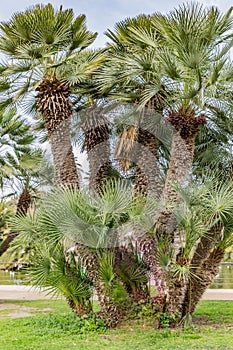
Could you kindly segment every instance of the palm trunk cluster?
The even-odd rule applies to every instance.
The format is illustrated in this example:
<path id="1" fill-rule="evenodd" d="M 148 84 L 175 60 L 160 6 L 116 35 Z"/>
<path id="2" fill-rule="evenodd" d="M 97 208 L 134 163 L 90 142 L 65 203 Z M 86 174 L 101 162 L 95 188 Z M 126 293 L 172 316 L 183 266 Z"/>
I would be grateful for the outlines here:
<path id="1" fill-rule="evenodd" d="M 158 160 L 158 152 L 159 142 L 156 136 L 141 125 L 138 131 L 137 139 L 138 143 L 135 179 L 135 193 L 137 197 L 151 195 L 158 199 L 162 196 L 167 206 L 174 207 L 179 199 L 175 186 L 182 187 L 187 184 L 191 171 L 194 153 L 195 139 L 199 125 L 205 123 L 205 116 L 195 117 L 194 111 L 189 107 L 185 107 L 176 112 L 171 113 L 168 120 L 174 128 L 171 149 L 170 162 L 165 184 L 162 189 L 159 173 Z M 197 246 L 191 262 L 183 258 L 178 261 L 173 260 L 166 270 L 161 267 L 157 255 L 157 243 L 154 238 L 148 235 L 139 239 L 140 250 L 143 254 L 143 258 L 154 278 L 158 294 L 157 303 L 161 305 L 161 310 L 165 310 L 170 314 L 181 314 L 192 313 L 195 309 L 196 305 L 207 287 L 212 282 L 223 255 L 223 251 L 214 247 L 216 241 L 214 232 L 209 232 L 203 236 Z M 88 267 L 101 305 L 102 315 L 109 316 L 109 324 L 116 325 L 120 316 L 119 310 L 106 292 L 106 287 L 99 281 L 96 257 Z M 97 155 L 93 150 L 96 146 L 95 134 L 99 129 L 103 134 L 102 138 L 98 137 L 105 146 L 102 152 L 105 159 L 109 159 L 108 129 L 100 130 L 96 117 L 89 120 L 85 127 L 85 136 L 91 170 L 96 174 L 101 165 L 95 163 Z M 175 257 L 179 247 L 179 240 L 176 221 L 171 209 L 163 209 L 160 214 L 155 226 L 158 236 L 167 241 L 169 246 L 175 248 Z M 116 153 L 125 171 L 134 162 L 134 145 L 136 138 L 136 127 L 132 126 L 121 134 L 121 143 Z M 181 265 L 179 269 L 173 274 L 173 263 Z M 128 139 L 128 148 L 124 149 Z M 91 187 L 95 181 L 91 179 Z M 97 187 L 102 184 L 99 180 Z M 198 282 L 201 277 L 202 283 Z M 211 268 L 207 268 L 209 263 Z"/>
<path id="2" fill-rule="evenodd" d="M 179 314 L 183 316 L 183 317 L 194 312 L 197 304 L 201 298 L 206 289 L 212 282 L 218 271 L 219 265 L 224 255 L 224 249 L 215 248 L 217 242 L 222 233 L 223 227 L 220 225 L 216 225 L 201 237 L 197 245 L 192 258 L 190 261 L 181 256 L 177 262 L 178 263 L 185 268 L 183 277 L 180 275 L 171 275 L 170 279 L 169 292 L 168 290 L 169 299 L 167 307 L 167 313 Z"/>
<path id="3" fill-rule="evenodd" d="M 195 138 L 198 131 L 198 126 L 206 122 L 204 114 L 196 117 L 194 111 L 189 106 L 184 108 L 180 108 L 178 112 L 174 112 L 170 113 L 168 120 L 174 128 L 173 135 L 170 158 L 170 162 L 164 187 L 163 186 L 162 197 L 167 206 L 174 207 L 178 200 L 176 186 L 182 187 L 188 184 L 188 179 L 191 173 L 195 144 Z M 168 313 L 175 314 L 183 314 L 187 303 L 187 296 L 190 296 L 194 290 L 190 291 L 190 283 L 192 279 L 188 275 L 189 265 L 196 263 L 198 267 L 202 266 L 202 262 L 210 255 L 214 245 L 213 240 L 209 239 L 209 235 L 207 234 L 202 237 L 191 262 L 185 261 L 184 266 L 181 264 L 181 272 L 183 268 L 183 274 L 176 271 L 175 276 L 172 272 L 172 265 L 173 263 L 180 264 L 175 260 L 170 266 L 168 271 L 163 270 L 156 261 L 156 244 L 154 240 L 146 239 L 141 245 L 145 260 L 156 280 L 156 285 L 159 296 L 164 300 L 165 290 L 167 291 L 166 309 Z M 156 223 L 155 228 L 159 236 L 167 241 L 169 245 L 174 248 L 174 257 L 177 255 L 179 247 L 178 243 L 180 239 L 175 218 L 171 210 L 166 208 L 161 211 Z M 143 132 L 139 143 L 149 148 L 155 159 L 157 158 L 158 144 L 157 140 L 152 141 L 150 136 L 147 132 Z M 147 194 L 147 190 L 148 184 L 146 183 L 145 176 L 139 167 L 137 167 L 136 174 L 136 187 L 143 195 Z M 147 159 L 143 155 L 143 147 L 138 162 L 142 159 L 142 163 L 151 165 L 151 161 L 146 153 Z M 203 285 L 206 288 L 209 284 L 211 279 L 205 273 Z M 147 172 L 153 176 L 158 176 L 158 171 L 153 170 L 153 173 Z M 204 243 L 205 247 L 205 254 L 201 247 Z M 153 180 L 152 184 L 159 180 Z M 200 260 L 203 253 L 205 256 Z M 211 275 L 213 277 L 214 271 Z"/>

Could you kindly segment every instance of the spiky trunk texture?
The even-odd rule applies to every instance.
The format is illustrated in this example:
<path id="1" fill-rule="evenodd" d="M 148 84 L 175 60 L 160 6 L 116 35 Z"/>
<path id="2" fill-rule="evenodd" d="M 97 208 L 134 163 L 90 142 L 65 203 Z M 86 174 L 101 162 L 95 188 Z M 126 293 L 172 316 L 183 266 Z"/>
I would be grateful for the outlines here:
<path id="1" fill-rule="evenodd" d="M 29 190 L 26 188 L 25 188 L 19 197 L 17 205 L 16 215 L 26 215 L 27 212 L 31 203 L 31 196 Z M 0 256 L 2 256 L 8 249 L 10 245 L 17 236 L 19 234 L 15 232 L 10 232 L 2 243 L 0 247 Z"/>
<path id="2" fill-rule="evenodd" d="M 199 287 L 199 278 L 195 278 L 196 274 L 198 276 L 200 269 L 202 269 L 202 266 L 211 254 L 212 249 L 213 250 L 217 240 L 222 230 L 222 226 L 218 226 L 211 229 L 211 230 L 202 236 L 197 246 L 190 264 L 191 268 L 190 271 L 192 275 L 190 277 L 185 287 L 185 295 L 183 301 L 182 311 L 183 315 L 188 314 L 190 309 L 190 305 L 192 302 L 192 298 L 193 294 L 195 294 Z"/>
<path id="3" fill-rule="evenodd" d="M 71 298 L 66 298 L 68 305 L 74 313 L 75 313 L 80 317 L 84 315 L 89 314 L 91 312 L 91 308 L 88 307 L 83 304 L 79 303 L 75 303 L 73 299 Z"/>
<path id="4" fill-rule="evenodd" d="M 209 256 L 202 264 L 196 272 L 196 276 L 191 280 L 188 292 L 184 301 L 182 313 L 184 316 L 188 314 L 192 314 L 195 310 L 196 307 L 207 288 L 211 285 L 214 279 L 218 272 L 221 261 L 223 260 L 225 251 L 219 247 L 215 247 Z"/>
<path id="5" fill-rule="evenodd" d="M 185 292 L 185 282 L 182 277 L 174 276 L 172 277 L 171 277 L 169 282 L 168 297 L 166 310 L 168 314 L 173 314 L 177 315 L 181 313 L 182 309 L 182 302 L 184 298 Z"/>
<path id="6" fill-rule="evenodd" d="M 118 325 L 122 316 L 122 313 L 118 306 L 114 303 L 109 295 L 108 291 L 105 284 L 101 280 L 99 274 L 99 266 L 97 254 L 95 252 L 91 251 L 86 247 L 82 245 L 76 245 L 76 254 L 80 255 L 83 265 L 86 269 L 89 277 L 92 282 L 97 295 L 98 300 L 100 304 L 100 315 L 106 322 L 108 326 L 113 328 Z"/>
<path id="7" fill-rule="evenodd" d="M 162 112 L 163 106 L 162 100 L 157 95 L 148 102 L 143 120 L 141 120 L 138 132 L 138 137 L 137 156 L 135 176 L 135 186 L 134 188 L 136 197 L 146 196 L 148 195 L 158 200 L 161 197 L 163 185 L 158 162 L 158 154 L 159 142 L 156 129 L 160 123 L 161 117 L 157 115 L 155 111 Z M 154 237 L 149 235 L 144 235 L 143 237 L 139 237 L 138 241 L 140 249 L 143 255 L 144 260 L 148 266 L 153 277 L 157 291 L 156 301 L 160 306 L 162 312 L 164 307 L 166 299 L 166 289 L 167 289 L 165 276 L 160 264 L 156 256 L 157 250 L 157 244 Z"/>
<path id="8" fill-rule="evenodd" d="M 166 180 L 163 193 L 163 197 L 168 204 L 174 204 L 177 199 L 177 192 L 173 186 L 174 184 L 178 184 L 179 186 L 183 186 L 186 182 L 191 171 L 193 161 L 195 142 L 195 135 L 191 135 L 190 137 L 186 138 L 182 138 L 179 132 L 174 132 L 170 156 L 170 162 L 168 172 L 167 170 Z"/>
<path id="9" fill-rule="evenodd" d="M 150 271 L 154 279 L 156 289 L 158 294 L 156 297 L 156 302 L 161 305 L 162 310 L 165 304 L 167 291 L 167 283 L 165 274 L 161 267 L 161 266 L 156 257 L 156 250 L 157 252 L 155 239 L 151 236 L 144 236 L 140 238 L 139 239 L 139 247 L 143 254 L 143 259 L 150 269 Z"/>
<path id="10" fill-rule="evenodd" d="M 51 146 L 54 164 L 54 180 L 56 184 L 70 184 L 79 186 L 79 179 L 76 166 L 71 142 L 70 129 L 70 119 L 72 112 L 71 104 L 69 100 L 69 95 L 70 93 L 69 86 L 64 82 L 59 81 L 55 76 L 46 76 L 44 79 L 36 89 L 38 91 L 37 98 L 38 111 L 42 114 L 44 121 L 44 125 L 48 133 L 48 135 Z"/>
<path id="11" fill-rule="evenodd" d="M 202 265 L 205 259 L 207 259 L 211 251 L 214 247 L 217 239 L 221 233 L 222 227 L 218 225 L 214 227 L 208 232 L 201 237 L 198 243 L 192 258 L 189 264 L 190 273 L 185 280 L 180 281 L 180 284 L 176 291 L 171 288 L 170 287 L 168 292 L 169 296 L 168 309 L 172 314 L 172 309 L 176 313 L 183 313 L 183 310 L 187 310 L 190 303 L 190 297 L 192 293 L 195 293 L 195 289 L 198 288 L 198 279 L 193 291 L 191 287 L 193 278 Z M 184 263 L 180 265 L 186 265 L 187 261 L 181 257 L 182 262 Z M 174 288 L 176 284 L 176 280 L 174 286 Z"/>
<path id="12" fill-rule="evenodd" d="M 191 265 L 193 269 L 197 269 L 208 256 L 215 245 L 217 237 L 218 237 L 221 231 L 221 228 L 213 228 L 213 229 L 205 234 L 201 237 L 193 256 L 192 260 L 191 261 Z"/>
<path id="13" fill-rule="evenodd" d="M 195 111 L 189 106 L 185 107 L 181 107 L 178 112 L 171 112 L 169 116 L 168 120 L 174 128 L 170 156 L 170 162 L 166 177 L 165 185 L 163 191 L 162 197 L 167 205 L 174 206 L 178 199 L 178 194 L 174 186 L 184 187 L 191 172 L 194 154 L 195 140 L 199 125 L 206 122 L 205 116 L 195 117 Z M 160 235 L 167 241 L 168 245 L 172 245 L 174 253 L 173 255 L 174 259 L 178 254 L 181 242 L 180 241 L 180 234 L 177 229 L 177 224 L 176 219 L 171 210 L 164 208 L 160 213 L 155 228 Z M 180 313 L 182 309 L 182 303 L 185 296 L 186 288 L 186 283 L 183 276 L 178 274 L 172 276 L 169 283 L 168 294 L 167 312 L 176 314 Z"/>
<path id="14" fill-rule="evenodd" d="M 70 121 L 66 120 L 58 126 L 50 136 L 49 138 L 53 157 L 54 167 L 54 180 L 55 184 L 60 185 L 74 185 L 79 187 L 79 179 L 75 162 L 75 160 L 71 143 L 70 130 Z"/>
<path id="15" fill-rule="evenodd" d="M 171 112 L 168 118 L 168 120 L 174 128 L 173 136 L 170 155 L 170 161 L 162 196 L 166 204 L 174 206 L 177 201 L 178 197 L 177 191 L 174 187 L 174 185 L 178 185 L 180 187 L 184 187 L 187 183 L 189 176 L 191 172 L 194 154 L 195 140 L 197 134 L 199 130 L 199 126 L 206 123 L 205 115 L 195 116 L 195 111 L 189 106 L 183 107 L 182 105 L 177 112 Z M 171 243 L 179 241 L 179 237 L 176 234 L 176 222 L 172 214 L 169 210 L 163 210 L 158 220 L 157 227 L 164 235 L 168 237 Z M 178 252 L 179 246 L 175 246 L 175 257 Z"/>
<path id="16" fill-rule="evenodd" d="M 135 176 L 135 192 L 136 196 L 144 196 L 148 195 L 152 196 L 157 199 L 160 197 L 162 190 L 162 185 L 160 176 L 160 172 L 157 159 L 158 155 L 158 141 L 157 137 L 148 131 L 141 128 L 140 127 L 138 135 L 138 148 L 136 169 Z"/>
<path id="17" fill-rule="evenodd" d="M 84 124 L 83 122 L 83 129 L 85 137 L 85 144 L 88 156 L 90 169 L 90 173 L 89 186 L 91 189 L 98 190 L 102 188 L 109 174 L 109 170 L 111 169 L 110 154 L 109 127 L 106 119 L 103 115 L 101 109 L 94 107 L 85 113 L 87 114 Z"/>
<path id="18" fill-rule="evenodd" d="M 185 295 L 187 282 L 189 279 L 188 273 L 189 265 L 190 262 L 185 257 L 182 253 L 176 259 L 177 268 L 180 265 L 180 269 L 175 270 L 177 271 L 173 271 L 173 266 L 175 265 L 171 264 L 170 270 L 168 273 L 169 286 L 168 289 L 168 298 L 166 307 L 166 311 L 170 314 L 180 315 L 182 312 L 182 308 L 183 302 Z"/>

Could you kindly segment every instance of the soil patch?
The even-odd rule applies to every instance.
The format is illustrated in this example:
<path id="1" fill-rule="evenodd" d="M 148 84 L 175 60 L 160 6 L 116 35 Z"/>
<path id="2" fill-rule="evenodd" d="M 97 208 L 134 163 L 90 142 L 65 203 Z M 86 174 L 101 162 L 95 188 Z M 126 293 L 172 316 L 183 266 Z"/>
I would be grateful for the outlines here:
<path id="1" fill-rule="evenodd" d="M 18 318 L 35 316 L 36 315 L 35 312 L 39 312 L 43 313 L 52 310 L 49 308 L 40 308 L 24 306 L 19 305 L 12 303 L 2 303 L 4 304 L 0 304 L 0 319 L 8 317 L 9 318 Z M 4 312 L 1 316 L 1 311 L 8 311 L 9 309 L 9 312 Z"/>

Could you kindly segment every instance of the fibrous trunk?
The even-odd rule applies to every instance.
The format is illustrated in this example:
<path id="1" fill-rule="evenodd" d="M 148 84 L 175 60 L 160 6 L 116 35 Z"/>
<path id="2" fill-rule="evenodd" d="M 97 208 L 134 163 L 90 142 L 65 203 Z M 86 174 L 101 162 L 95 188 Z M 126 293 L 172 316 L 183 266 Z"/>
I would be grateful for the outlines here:
<path id="1" fill-rule="evenodd" d="M 81 260 L 83 265 L 86 269 L 89 277 L 92 282 L 97 295 L 98 300 L 100 304 L 100 315 L 106 322 L 109 327 L 116 327 L 120 320 L 121 316 L 121 312 L 120 308 L 116 305 L 110 296 L 107 289 L 105 285 L 101 280 L 99 274 L 99 267 L 98 258 L 96 252 L 90 250 L 86 247 L 82 245 L 77 245 L 77 254 L 81 256 Z"/>
<path id="2" fill-rule="evenodd" d="M 162 184 L 158 162 L 158 141 L 157 137 L 148 131 L 140 128 L 138 133 L 137 156 L 135 178 L 135 192 L 136 196 L 142 196 L 149 195 L 157 199 L 161 196 Z"/>
<path id="3" fill-rule="evenodd" d="M 152 106 L 149 106 L 140 125 L 138 132 L 137 152 L 135 178 L 135 196 L 139 198 L 141 197 L 148 196 L 156 200 L 160 199 L 162 192 L 163 184 L 158 161 L 158 156 L 159 142 L 157 132 L 157 128 L 160 123 L 161 118 L 157 116 Z M 163 309 L 166 298 L 166 281 L 165 276 L 157 257 L 157 243 L 153 235 L 146 234 L 139 238 L 138 241 L 140 250 L 143 255 L 143 259 L 148 266 L 153 277 L 155 285 L 157 291 L 156 302 L 161 305 L 161 310 Z"/>
<path id="4" fill-rule="evenodd" d="M 71 142 L 70 129 L 70 119 L 72 112 L 71 105 L 69 98 L 70 91 L 68 85 L 64 82 L 59 81 L 55 76 L 46 76 L 36 90 L 38 91 L 37 100 L 38 110 L 42 115 L 44 120 L 44 124 L 47 131 L 52 151 L 54 166 L 54 182 L 57 184 L 70 184 L 79 186 L 79 179 L 76 166 Z"/>
<path id="5" fill-rule="evenodd" d="M 72 147 L 71 143 L 70 130 L 70 120 L 66 120 L 57 127 L 50 136 L 50 143 L 53 157 L 54 167 L 54 180 L 55 184 L 60 185 L 66 185 L 64 184 L 73 185 L 79 187 L 79 179 L 76 166 Z"/>
<path id="6" fill-rule="evenodd" d="M 202 115 L 195 118 L 195 111 L 189 106 L 186 107 L 182 107 L 176 112 L 171 112 L 168 118 L 168 122 L 173 126 L 173 135 L 170 156 L 170 161 L 162 196 L 166 206 L 168 205 L 174 208 L 178 200 L 178 194 L 177 187 L 181 188 L 187 185 L 189 176 L 191 172 L 194 154 L 195 140 L 199 125 L 206 122 L 205 116 Z M 177 263 L 176 258 L 182 245 L 180 234 L 177 229 L 177 222 L 172 209 L 163 208 L 160 213 L 156 225 L 156 229 L 161 238 L 165 240 L 173 249 L 173 259 L 172 263 Z M 168 297 L 167 312 L 177 314 L 181 312 L 183 300 L 186 292 L 186 279 L 189 279 L 186 275 L 187 262 L 184 261 L 180 268 L 180 274 L 178 269 L 175 274 L 170 279 L 168 291 Z"/>
<path id="7" fill-rule="evenodd" d="M 83 304 L 85 303 L 75 303 L 73 299 L 71 298 L 66 298 L 68 305 L 74 313 L 76 313 L 79 317 L 83 317 L 82 316 L 90 313 L 91 312 L 91 308 Z"/>
<path id="8" fill-rule="evenodd" d="M 177 187 L 183 188 L 188 184 L 188 180 L 191 173 L 194 154 L 195 142 L 195 138 L 198 131 L 199 125 L 206 123 L 205 115 L 195 116 L 195 111 L 189 106 L 183 107 L 182 105 L 177 112 L 171 112 L 167 120 L 174 128 L 170 156 L 170 160 L 169 167 L 167 172 L 165 184 L 162 196 L 166 204 L 174 207 L 178 199 L 178 194 Z M 161 211 L 161 214 L 158 220 L 157 227 L 168 240 L 169 241 L 174 244 L 174 256 L 177 255 L 179 248 L 179 237 L 176 230 L 176 221 L 171 211 L 167 209 Z"/>
<path id="9" fill-rule="evenodd" d="M 89 185 L 91 189 L 98 190 L 102 188 L 107 179 L 109 175 L 109 170 L 111 169 L 110 154 L 109 128 L 108 123 L 105 117 L 103 116 L 101 108 L 94 107 L 86 112 L 85 120 L 83 124 L 83 129 L 85 137 L 85 144 L 88 156 L 90 171 Z"/>
<path id="10" fill-rule="evenodd" d="M 166 278 L 163 270 L 160 263 L 158 261 L 156 255 L 156 244 L 155 240 L 152 236 L 146 235 L 140 238 L 139 239 L 139 246 L 140 250 L 143 254 L 143 259 L 150 269 L 151 274 L 153 277 L 157 293 L 156 300 L 157 303 L 161 305 L 161 309 L 163 309 L 165 303 L 166 297 L 167 287 Z"/>
<path id="11" fill-rule="evenodd" d="M 185 290 L 184 285 L 185 287 L 185 281 L 182 276 L 172 276 L 170 279 L 169 284 L 168 295 L 167 306 L 166 310 L 168 314 L 172 314 L 177 315 L 181 313 L 182 307 L 182 302 L 184 298 Z"/>
<path id="12" fill-rule="evenodd" d="M 177 191 L 174 187 L 174 185 L 182 186 L 182 187 L 186 184 L 191 171 L 193 161 L 195 142 L 195 135 L 191 135 L 190 137 L 186 138 L 182 138 L 179 132 L 174 132 L 171 149 L 170 158 L 169 168 L 167 172 L 166 180 L 163 193 L 163 197 L 167 203 L 172 204 L 176 202 L 177 198 Z"/>
<path id="13" fill-rule="evenodd" d="M 208 232 L 202 236 L 197 246 L 190 264 L 190 272 L 191 272 L 188 283 L 187 282 L 185 294 L 183 301 L 182 311 L 183 315 L 190 313 L 193 295 L 198 290 L 201 283 L 205 283 L 205 281 L 200 282 L 199 274 L 202 270 L 203 265 L 208 259 L 211 255 L 211 251 L 213 250 L 217 240 L 222 230 L 222 226 L 217 226 L 219 227 L 214 227 Z"/>
<path id="14" fill-rule="evenodd" d="M 190 282 L 189 292 L 186 296 L 186 299 L 184 300 L 183 311 L 182 309 L 183 316 L 188 314 L 192 314 L 195 310 L 196 307 L 207 288 L 211 285 L 213 281 L 219 270 L 220 264 L 224 257 L 224 250 L 218 247 L 215 247 L 207 259 L 205 259 L 203 263 L 196 272 L 196 274 Z"/>

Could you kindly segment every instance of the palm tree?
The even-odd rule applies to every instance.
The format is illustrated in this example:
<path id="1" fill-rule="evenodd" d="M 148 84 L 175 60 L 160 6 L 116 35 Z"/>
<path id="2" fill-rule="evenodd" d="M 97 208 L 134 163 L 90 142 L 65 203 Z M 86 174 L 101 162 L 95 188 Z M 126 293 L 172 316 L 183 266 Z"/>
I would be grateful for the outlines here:
<path id="1" fill-rule="evenodd" d="M 12 207 L 9 205 L 12 204 L 8 201 L 5 201 L 1 200 L 0 203 L 0 242 L 2 243 L 4 236 L 8 233 L 9 227 L 9 221 L 12 216 L 14 213 Z"/>
<path id="2" fill-rule="evenodd" d="M 52 248 L 48 248 L 48 246 L 42 242 L 37 242 L 37 246 L 34 248 L 33 261 L 32 266 L 28 269 L 27 269 L 30 282 L 33 286 L 43 288 L 49 294 L 55 296 L 64 296 L 69 306 L 78 316 L 82 316 L 91 312 L 92 310 L 92 305 L 90 300 L 93 293 L 91 282 L 81 264 L 81 260 L 74 257 L 74 252 L 71 251 L 67 253 L 65 247 L 59 244 Z"/>
<path id="3" fill-rule="evenodd" d="M 193 313 L 198 302 L 206 289 L 212 282 L 218 267 L 224 255 L 225 247 L 229 243 L 232 231 L 232 181 L 225 182 L 224 180 L 216 178 L 204 176 L 202 180 L 189 188 L 189 192 L 181 192 L 182 200 L 176 210 L 176 216 L 179 224 L 178 228 L 180 240 L 180 251 L 177 255 L 174 263 L 170 263 L 167 269 L 167 277 L 169 281 L 167 308 L 168 313 L 180 315 L 187 317 Z"/>
<path id="4" fill-rule="evenodd" d="M 148 221 L 148 216 L 154 209 L 153 205 L 136 203 L 132 196 L 133 191 L 127 184 L 114 181 L 107 183 L 101 193 L 84 190 L 79 191 L 75 188 L 67 188 L 54 191 L 43 200 L 40 208 L 32 215 L 16 217 L 14 227 L 20 234 L 17 238 L 18 242 L 32 243 L 39 239 L 47 244 L 51 249 L 59 244 L 65 246 L 73 244 L 76 250 L 76 255 L 80 260 L 82 265 L 93 284 L 100 302 L 101 314 L 110 326 L 116 326 L 124 313 L 128 301 L 138 293 L 141 285 L 146 291 L 146 284 L 148 280 L 146 267 L 140 262 L 132 260 L 128 270 L 123 271 L 124 259 L 117 260 L 120 256 L 115 254 L 116 246 L 121 240 L 125 240 L 124 234 L 137 222 L 141 227 L 145 227 L 144 219 Z M 144 275 L 142 282 L 139 278 Z"/>
<path id="5" fill-rule="evenodd" d="M 108 46 L 106 57 L 106 61 L 97 74 L 97 80 L 100 87 L 104 92 L 108 94 L 109 98 L 124 106 L 126 119 L 122 116 L 122 122 L 123 130 L 120 137 L 120 142 L 117 148 L 116 157 L 122 165 L 125 172 L 132 163 L 136 163 L 135 180 L 135 194 L 140 195 L 152 194 L 159 198 L 161 190 L 161 180 L 159 176 L 159 169 L 157 161 L 159 144 L 158 137 L 158 125 L 160 121 L 160 114 L 165 106 L 166 92 L 162 83 L 161 79 L 159 63 L 157 59 L 156 50 L 148 49 L 146 45 L 131 33 L 134 28 L 144 28 L 151 29 L 151 21 L 150 16 L 140 15 L 138 17 L 125 20 L 116 24 L 114 33 L 109 29 L 106 34 L 112 41 Z M 147 86 L 154 83 L 154 89 L 150 91 L 150 97 L 146 102 L 144 96 L 147 91 Z M 130 103 L 134 105 L 128 108 L 123 104 Z M 137 143 L 136 158 L 134 154 L 136 142 Z M 138 106 L 146 108 L 138 109 Z M 132 116 L 130 119 L 128 115 Z"/>
<path id="6" fill-rule="evenodd" d="M 25 154 L 29 151 L 32 144 L 35 139 L 35 136 L 33 136 L 30 125 L 26 119 L 20 116 L 16 115 L 16 109 L 7 109 L 2 106 L 0 110 L 0 155 L 1 153 L 0 162 L 1 167 L 0 174 L 0 184 L 2 190 L 5 183 L 5 180 L 9 178 L 12 173 L 12 161 L 14 161 L 17 156 L 21 156 Z"/>
<path id="7" fill-rule="evenodd" d="M 27 105 L 27 98 L 35 96 L 37 100 L 37 110 L 43 117 L 44 125 L 49 137 L 53 156 L 55 173 L 55 182 L 59 184 L 69 183 L 79 186 L 79 180 L 70 138 L 70 118 L 73 111 L 69 97 L 73 85 L 86 79 L 100 64 L 101 58 L 94 52 L 85 53 L 85 61 L 82 55 L 83 50 L 93 42 L 97 34 L 88 31 L 85 24 L 85 16 L 81 15 L 75 18 L 72 10 L 54 9 L 51 4 L 47 5 L 35 5 L 24 12 L 15 14 L 8 22 L 1 23 L 0 49 L 10 61 L 10 64 L 2 64 L 1 71 L 7 80 L 6 88 L 8 92 L 9 99 L 23 106 Z"/>
<path id="8" fill-rule="evenodd" d="M 157 47 L 157 59 L 160 63 L 161 74 L 167 93 L 170 106 L 166 109 L 167 120 L 173 128 L 172 144 L 170 154 L 170 161 L 162 196 L 166 204 L 165 210 L 161 210 L 161 214 L 156 223 L 156 230 L 166 237 L 171 244 L 175 242 L 174 260 L 179 250 L 179 239 L 176 220 L 170 209 L 178 201 L 176 186 L 183 186 L 187 185 L 192 169 L 196 136 L 199 131 L 199 127 L 209 120 L 211 125 L 211 109 L 216 106 L 219 100 L 223 102 L 228 100 L 226 91 L 232 78 L 227 76 L 231 70 L 231 64 L 229 56 L 229 51 L 232 46 L 232 41 L 228 31 L 232 26 L 231 8 L 224 16 L 214 7 L 207 9 L 197 4 L 183 5 L 167 15 L 156 14 L 151 17 L 152 28 L 132 28 L 133 35 L 144 44 L 155 50 Z M 151 84 L 144 96 L 144 102 L 150 99 L 150 92 L 156 84 Z"/>
<path id="9" fill-rule="evenodd" d="M 230 62 L 229 57 L 229 51 L 232 45 L 232 41 L 229 36 L 229 31 L 232 25 L 231 8 L 226 14 L 222 15 L 217 8 L 213 7 L 208 9 L 198 4 L 193 4 L 189 5 L 183 5 L 176 9 L 166 16 L 158 15 L 154 16 L 153 21 L 155 28 L 159 33 L 159 41 L 165 48 L 161 53 L 161 59 L 164 72 L 164 79 L 169 80 L 171 88 L 174 92 L 175 107 L 171 107 L 168 117 L 168 121 L 174 126 L 174 132 L 171 150 L 170 164 L 168 170 L 163 194 L 168 203 L 174 203 L 177 197 L 176 191 L 172 186 L 174 182 L 178 184 L 184 184 L 191 170 L 193 160 L 195 141 L 199 126 L 206 123 L 207 115 L 209 115 L 210 100 L 214 101 L 212 105 L 217 102 L 218 95 L 225 83 L 225 89 L 228 84 L 228 80 L 224 78 L 226 72 L 226 68 Z"/>
<path id="10" fill-rule="evenodd" d="M 231 217 L 232 209 L 232 179 L 225 183 L 225 179 L 214 179 L 210 176 L 209 183 L 205 179 L 207 190 L 201 191 L 199 199 L 203 209 L 204 214 L 211 224 L 206 225 L 206 231 L 201 235 L 200 239 L 196 245 L 195 250 L 190 261 L 190 269 L 192 274 L 187 282 L 185 294 L 181 308 L 183 316 L 193 313 L 198 303 L 206 289 L 212 282 L 218 271 L 219 265 L 223 259 L 226 247 L 232 242 L 232 221 Z"/>
<path id="11" fill-rule="evenodd" d="M 16 178 L 16 172 L 19 176 L 19 170 L 21 170 L 21 175 L 23 177 L 22 170 L 26 171 L 25 161 L 27 161 L 33 157 L 28 157 L 29 153 L 31 155 L 33 144 L 37 136 L 32 134 L 31 126 L 26 119 L 16 115 L 16 111 L 15 108 L 5 108 L 2 105 L 0 115 L 0 143 L 1 159 L 0 157 L 1 171 L 0 178 L 2 194 L 5 195 L 12 191 L 12 185 L 10 190 L 7 185 L 14 178 Z M 26 213 L 31 201 L 30 195 L 26 185 L 18 199 L 17 208 L 17 213 Z M 3 241 L 0 247 L 0 256 L 6 251 L 15 237 L 15 233 L 8 233 L 8 234 Z M 35 150 L 34 155 L 39 154 Z M 38 161 L 38 157 L 34 158 L 34 160 Z"/>
<path id="12" fill-rule="evenodd" d="M 8 167 L 10 168 L 10 172 L 5 180 L 4 184 L 4 188 L 8 191 L 8 198 L 16 195 L 18 197 L 17 199 L 16 210 L 15 215 L 21 215 L 25 216 L 33 202 L 33 197 L 32 193 L 40 184 L 40 170 L 43 159 L 43 152 L 39 149 L 29 149 L 26 153 L 26 151 L 22 154 L 15 150 L 14 155 L 8 154 L 6 158 Z M 0 247 L 0 256 L 6 252 L 16 237 L 17 237 L 18 233 L 12 231 L 7 234 Z M 19 191 L 21 193 L 17 195 Z M 14 187 L 16 189 L 14 192 Z M 26 136 L 24 133 L 24 137 Z"/>
<path id="13" fill-rule="evenodd" d="M 84 82 L 76 86 L 77 94 L 74 99 L 74 108 L 77 113 L 77 129 L 82 131 L 84 138 L 79 132 L 75 139 L 75 141 L 80 145 L 82 149 L 86 151 L 89 163 L 89 187 L 93 190 L 101 190 L 101 189 L 108 178 L 110 178 L 113 173 L 111 162 L 110 131 L 110 123 L 105 114 L 106 105 L 105 107 L 106 97 L 99 92 L 95 79 L 95 73 Z"/>

